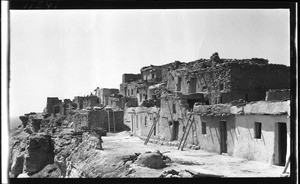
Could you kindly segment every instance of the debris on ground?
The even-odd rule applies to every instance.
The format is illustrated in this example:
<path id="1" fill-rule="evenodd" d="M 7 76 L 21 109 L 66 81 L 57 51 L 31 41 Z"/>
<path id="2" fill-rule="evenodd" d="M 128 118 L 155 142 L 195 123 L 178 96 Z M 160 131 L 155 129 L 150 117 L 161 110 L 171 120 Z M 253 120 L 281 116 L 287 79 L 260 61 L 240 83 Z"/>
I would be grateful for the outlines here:
<path id="1" fill-rule="evenodd" d="M 221 175 L 217 175 L 209 173 L 201 173 L 193 171 L 187 170 L 182 170 L 179 172 L 173 169 L 167 171 L 165 171 L 158 177 L 161 178 L 190 178 L 207 177 L 222 177 Z"/>
<path id="2" fill-rule="evenodd" d="M 123 165 L 127 164 L 126 163 L 126 162 L 131 161 L 132 161 L 133 164 L 137 159 L 137 157 L 142 153 L 136 153 L 133 155 L 126 156 L 122 158 L 124 162 Z"/>
<path id="3" fill-rule="evenodd" d="M 164 171 L 162 175 L 159 176 L 159 178 L 179 178 L 180 176 L 179 177 L 179 172 L 175 171 L 177 170 L 172 169 L 171 170 L 165 171 Z"/>
<path id="4" fill-rule="evenodd" d="M 156 153 L 160 154 L 162 158 L 162 160 L 166 163 L 172 162 L 171 161 L 171 159 L 167 156 L 162 154 L 167 153 L 171 152 L 170 151 L 162 152 L 162 153 L 158 150 L 156 150 Z"/>

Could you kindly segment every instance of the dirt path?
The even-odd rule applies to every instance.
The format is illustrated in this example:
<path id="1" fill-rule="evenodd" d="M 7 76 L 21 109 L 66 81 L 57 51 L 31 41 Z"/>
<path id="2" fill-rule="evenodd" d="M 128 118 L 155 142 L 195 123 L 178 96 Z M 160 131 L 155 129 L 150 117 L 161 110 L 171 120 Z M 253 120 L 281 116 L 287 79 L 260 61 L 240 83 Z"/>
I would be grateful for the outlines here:
<path id="1" fill-rule="evenodd" d="M 168 167 L 161 169 L 139 168 L 135 173 L 130 175 L 130 177 L 157 177 L 165 171 L 167 170 L 174 169 L 178 171 L 187 169 L 197 171 L 201 173 L 204 173 L 221 175 L 225 177 L 280 177 L 283 167 L 268 164 L 254 161 L 250 161 L 225 155 L 221 155 L 200 150 L 192 150 L 185 148 L 183 152 L 176 149 L 178 148 L 150 143 L 144 146 L 144 141 L 137 137 L 130 136 L 128 132 L 121 132 L 119 133 L 110 133 L 106 136 L 102 137 L 104 142 L 103 145 L 104 151 L 109 154 L 119 156 L 133 154 L 138 152 L 143 153 L 147 151 L 151 151 L 160 150 L 160 152 L 171 151 L 168 153 L 164 153 L 172 159 L 172 163 Z"/>

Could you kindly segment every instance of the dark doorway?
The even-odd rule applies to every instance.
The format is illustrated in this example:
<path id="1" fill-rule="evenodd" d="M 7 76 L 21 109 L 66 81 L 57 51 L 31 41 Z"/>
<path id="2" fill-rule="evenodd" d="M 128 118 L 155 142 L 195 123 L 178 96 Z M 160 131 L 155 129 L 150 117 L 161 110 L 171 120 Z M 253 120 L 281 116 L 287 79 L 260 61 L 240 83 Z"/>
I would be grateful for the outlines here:
<path id="1" fill-rule="evenodd" d="M 286 123 L 278 123 L 278 165 L 281 166 L 285 166 L 286 157 L 287 147 L 287 132 Z"/>
<path id="2" fill-rule="evenodd" d="M 172 132 L 171 141 L 176 140 L 178 140 L 179 126 L 179 122 L 177 121 L 173 121 L 172 126 Z"/>
<path id="3" fill-rule="evenodd" d="M 219 103 L 223 103 L 223 100 L 221 95 L 219 98 Z"/>
<path id="4" fill-rule="evenodd" d="M 209 99 L 205 100 L 205 105 L 209 105 L 209 100 L 207 100 Z"/>
<path id="5" fill-rule="evenodd" d="M 223 153 L 227 153 L 227 134 L 226 121 L 220 121 L 220 151 L 221 155 Z"/>
<path id="6" fill-rule="evenodd" d="M 248 102 L 248 95 L 249 94 L 245 93 L 245 101 Z"/>
<path id="7" fill-rule="evenodd" d="M 189 110 L 193 109 L 194 104 L 197 102 L 201 102 L 201 100 L 199 99 L 187 99 L 187 103 L 189 104 Z"/>
<path id="8" fill-rule="evenodd" d="M 181 91 L 181 81 L 182 81 L 181 77 L 178 77 L 177 90 L 177 91 Z"/>

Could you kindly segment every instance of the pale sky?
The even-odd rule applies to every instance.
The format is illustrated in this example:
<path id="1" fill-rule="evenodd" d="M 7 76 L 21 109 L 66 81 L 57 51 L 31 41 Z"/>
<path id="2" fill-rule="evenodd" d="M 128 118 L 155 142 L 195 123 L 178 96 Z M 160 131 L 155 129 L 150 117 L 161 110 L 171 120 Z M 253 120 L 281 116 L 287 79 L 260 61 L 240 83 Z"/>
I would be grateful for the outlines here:
<path id="1" fill-rule="evenodd" d="M 73 98 L 74 96 L 87 95 L 97 87 L 104 88 L 119 88 L 123 73 L 138 73 L 143 66 L 164 64 L 176 61 L 188 62 L 203 58 L 209 58 L 213 52 L 218 52 L 221 58 L 251 58 L 255 57 L 268 59 L 270 63 L 290 65 L 289 20 L 289 10 L 280 9 L 256 10 L 202 10 L 197 10 L 11 10 L 11 51 L 10 116 L 17 116 L 30 112 L 41 112 L 46 105 L 46 97 Z"/>

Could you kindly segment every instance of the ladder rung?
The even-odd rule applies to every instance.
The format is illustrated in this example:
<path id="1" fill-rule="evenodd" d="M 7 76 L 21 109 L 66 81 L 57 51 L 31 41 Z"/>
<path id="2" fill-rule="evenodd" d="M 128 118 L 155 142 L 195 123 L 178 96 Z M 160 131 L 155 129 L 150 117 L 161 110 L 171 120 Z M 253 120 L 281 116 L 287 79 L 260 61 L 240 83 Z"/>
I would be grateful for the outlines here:
<path id="1" fill-rule="evenodd" d="M 178 151 L 180 149 L 182 142 L 184 139 L 185 133 L 186 135 L 187 128 L 188 128 L 191 117 L 192 114 L 190 114 L 190 115 L 187 122 L 187 127 L 185 129 L 181 139 L 180 143 L 178 147 Z"/>
<path id="2" fill-rule="evenodd" d="M 189 127 L 184 140 L 181 147 L 181 150 L 182 152 L 185 144 L 189 133 L 194 121 L 193 120 L 195 119 L 191 120 L 191 124 L 190 122 Z"/>
<path id="3" fill-rule="evenodd" d="M 155 125 L 157 124 L 153 123 L 150 130 L 146 140 L 145 141 L 144 145 L 145 143 L 145 146 L 148 142 L 154 130 L 154 126 L 157 126 Z"/>

